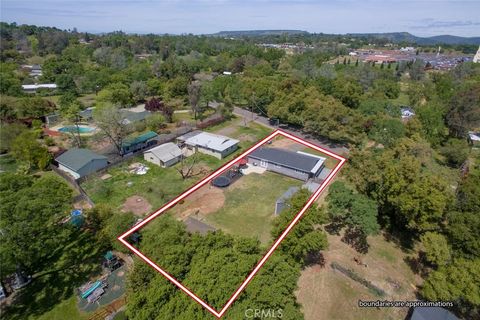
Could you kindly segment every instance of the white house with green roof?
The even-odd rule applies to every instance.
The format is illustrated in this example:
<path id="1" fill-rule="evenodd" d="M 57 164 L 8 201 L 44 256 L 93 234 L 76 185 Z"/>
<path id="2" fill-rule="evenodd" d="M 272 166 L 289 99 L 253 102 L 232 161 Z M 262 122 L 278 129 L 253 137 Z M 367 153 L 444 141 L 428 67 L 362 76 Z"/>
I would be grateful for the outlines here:
<path id="1" fill-rule="evenodd" d="M 107 166 L 107 157 L 97 154 L 92 151 L 88 149 L 78 148 L 74 148 L 65 152 L 55 159 L 58 164 L 58 168 L 63 171 L 68 173 L 76 179 L 86 176 L 99 170 Z"/>

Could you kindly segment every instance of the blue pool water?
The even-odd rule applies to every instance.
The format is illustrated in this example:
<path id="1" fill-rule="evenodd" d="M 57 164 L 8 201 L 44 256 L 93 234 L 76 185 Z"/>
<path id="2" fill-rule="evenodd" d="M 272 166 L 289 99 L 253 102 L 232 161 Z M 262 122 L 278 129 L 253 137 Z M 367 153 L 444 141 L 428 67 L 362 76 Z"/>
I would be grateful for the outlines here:
<path id="1" fill-rule="evenodd" d="M 77 127 L 75 126 L 64 126 L 66 127 L 59 128 L 58 131 L 66 133 L 73 133 L 77 132 Z M 79 128 L 78 126 L 78 132 L 81 133 L 89 133 L 95 130 L 94 128 L 84 126 L 80 126 Z"/>

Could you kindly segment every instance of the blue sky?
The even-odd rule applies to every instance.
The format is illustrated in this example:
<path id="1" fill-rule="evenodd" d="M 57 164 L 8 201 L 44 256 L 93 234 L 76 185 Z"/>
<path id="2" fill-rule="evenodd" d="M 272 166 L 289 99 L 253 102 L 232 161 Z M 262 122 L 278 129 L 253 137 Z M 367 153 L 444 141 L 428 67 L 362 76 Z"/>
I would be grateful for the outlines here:
<path id="1" fill-rule="evenodd" d="M 192 33 L 196 34 L 211 33 L 223 30 L 284 29 L 300 29 L 312 32 L 341 33 L 384 32 L 406 31 L 419 36 L 428 36 L 446 34 L 465 36 L 480 36 L 480 0 L 316 0 L 241 0 L 102 0 L 98 1 L 88 0 L 1 0 L 1 11 L 0 16 L 2 21 L 51 26 L 67 29 L 75 27 L 80 31 L 101 32 L 120 30 L 132 33 Z"/>

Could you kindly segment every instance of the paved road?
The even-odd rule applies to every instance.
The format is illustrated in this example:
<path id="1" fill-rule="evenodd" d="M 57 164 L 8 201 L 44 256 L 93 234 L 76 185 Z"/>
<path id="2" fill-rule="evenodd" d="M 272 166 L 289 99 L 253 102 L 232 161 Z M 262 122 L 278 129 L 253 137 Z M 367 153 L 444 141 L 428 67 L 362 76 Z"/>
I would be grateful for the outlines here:
<path id="1" fill-rule="evenodd" d="M 343 145 L 333 142 L 327 138 L 319 137 L 315 137 L 300 130 L 285 126 L 281 126 L 282 130 L 302 138 L 308 141 L 341 155 L 348 155 L 349 149 Z M 238 107 L 234 107 L 233 113 L 239 116 L 244 117 L 251 121 L 253 119 L 255 122 L 268 127 L 273 130 L 279 128 L 278 126 L 274 126 L 270 125 L 268 118 Z"/>

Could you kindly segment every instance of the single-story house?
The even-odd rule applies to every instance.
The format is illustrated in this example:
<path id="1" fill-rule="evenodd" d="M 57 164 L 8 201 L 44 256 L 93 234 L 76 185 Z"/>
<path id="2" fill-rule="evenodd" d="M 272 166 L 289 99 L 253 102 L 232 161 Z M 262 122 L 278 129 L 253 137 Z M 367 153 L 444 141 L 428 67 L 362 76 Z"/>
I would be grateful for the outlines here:
<path id="1" fill-rule="evenodd" d="M 415 116 L 415 112 L 411 108 L 407 107 L 402 107 L 401 110 L 401 118 L 407 120 L 405 119 L 409 119 L 414 116 Z"/>
<path id="2" fill-rule="evenodd" d="M 169 167 L 175 164 L 180 161 L 182 156 L 182 152 L 180 148 L 175 144 L 170 142 L 158 146 L 148 150 L 144 152 L 144 159 L 162 167 Z"/>
<path id="3" fill-rule="evenodd" d="M 74 148 L 65 152 L 59 156 L 55 159 L 58 164 L 59 169 L 70 174 L 76 179 L 77 179 L 95 172 L 107 166 L 107 157 L 97 154 L 92 151 L 88 149 L 78 148 Z"/>
<path id="4" fill-rule="evenodd" d="M 59 114 L 55 113 L 56 114 L 50 114 L 45 116 L 45 122 L 47 126 L 52 126 L 58 123 L 60 119 L 61 118 Z"/>
<path id="5" fill-rule="evenodd" d="M 446 309 L 441 307 L 417 307 L 413 309 L 413 311 L 410 320 L 460 320 L 455 315 Z"/>
<path id="6" fill-rule="evenodd" d="M 139 121 L 145 121 L 147 117 L 151 116 L 151 111 L 146 111 L 134 112 L 126 110 L 122 110 L 122 115 L 123 119 L 121 120 L 122 124 L 130 124 Z"/>
<path id="7" fill-rule="evenodd" d="M 280 214 L 280 213 L 287 205 L 288 200 L 296 193 L 298 192 L 300 188 L 298 187 L 290 187 L 283 195 L 276 200 L 275 205 L 275 209 L 274 214 L 276 215 Z"/>
<path id="8" fill-rule="evenodd" d="M 79 115 L 83 120 L 88 121 L 92 120 L 93 118 L 93 112 L 95 109 L 95 107 L 89 107 L 79 112 Z"/>
<path id="9" fill-rule="evenodd" d="M 474 147 L 480 147 L 480 132 L 469 132 L 468 135 L 468 142 Z"/>
<path id="10" fill-rule="evenodd" d="M 151 147 L 157 144 L 157 140 L 158 134 L 152 131 L 147 131 L 147 132 L 138 136 L 125 139 L 121 147 L 121 151 L 122 155 L 134 152 Z"/>
<path id="11" fill-rule="evenodd" d="M 216 157 L 221 159 L 227 156 L 237 150 L 238 146 L 239 140 L 233 139 L 225 136 L 213 134 L 211 133 L 198 131 L 194 131 L 182 136 L 176 139 L 187 148 Z"/>
<path id="12" fill-rule="evenodd" d="M 295 152 L 282 149 L 266 147 L 262 147 L 255 150 L 247 156 L 248 163 L 265 168 L 270 171 L 286 175 L 300 180 L 307 181 L 308 179 L 318 177 L 322 171 L 324 167 L 325 158 L 304 152 L 299 151 Z"/>
<path id="13" fill-rule="evenodd" d="M 47 89 L 52 90 L 57 88 L 57 85 L 54 83 L 50 84 L 40 84 L 26 85 L 22 85 L 22 88 L 24 92 L 29 93 L 37 93 L 35 92 L 39 89 Z"/>

